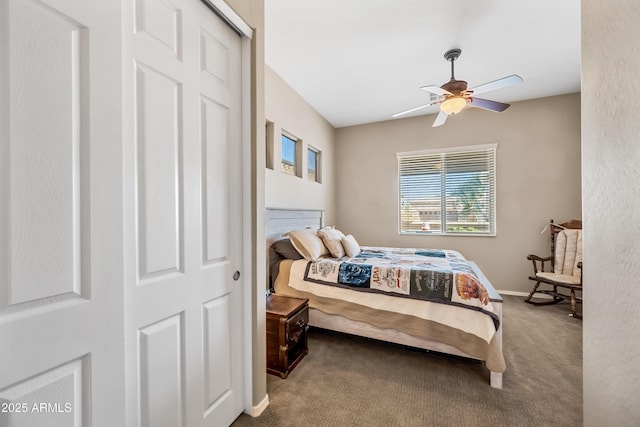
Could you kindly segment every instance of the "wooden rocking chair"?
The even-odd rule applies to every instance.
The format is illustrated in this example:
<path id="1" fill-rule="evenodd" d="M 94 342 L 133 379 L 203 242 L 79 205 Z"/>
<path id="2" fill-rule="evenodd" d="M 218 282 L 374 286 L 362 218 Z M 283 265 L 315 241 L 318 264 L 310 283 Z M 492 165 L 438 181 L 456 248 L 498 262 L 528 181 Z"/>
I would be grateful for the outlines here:
<path id="1" fill-rule="evenodd" d="M 549 226 L 551 233 L 551 256 L 543 258 L 536 255 L 528 255 L 527 259 L 533 262 L 534 274 L 528 278 L 536 282 L 525 302 L 536 305 L 543 305 L 554 304 L 570 298 L 571 308 L 570 316 L 579 318 L 583 317 L 577 313 L 576 307 L 577 303 L 582 303 L 582 298 L 576 296 L 576 292 L 582 293 L 582 237 L 581 222 L 576 220 L 561 224 L 555 224 L 552 219 Z M 553 299 L 545 300 L 531 300 L 535 293 L 550 295 Z M 545 263 L 550 263 L 551 271 L 545 271 Z M 552 289 L 538 289 L 542 285 L 548 285 Z M 568 294 L 561 292 L 559 288 L 565 292 L 570 292 Z"/>

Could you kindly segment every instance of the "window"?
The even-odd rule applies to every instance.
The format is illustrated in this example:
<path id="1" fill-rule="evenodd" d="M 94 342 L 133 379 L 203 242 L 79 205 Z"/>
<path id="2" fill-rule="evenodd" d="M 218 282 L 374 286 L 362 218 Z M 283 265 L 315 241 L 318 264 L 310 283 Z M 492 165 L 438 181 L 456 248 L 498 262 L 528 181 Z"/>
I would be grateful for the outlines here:
<path id="1" fill-rule="evenodd" d="M 266 157 L 266 168 L 273 170 L 274 168 L 274 154 L 273 156 L 274 148 L 273 140 L 274 138 L 274 126 L 273 122 L 266 121 L 265 132 L 265 137 L 266 151 L 265 149 Z"/>
<path id="2" fill-rule="evenodd" d="M 310 147 L 307 150 L 308 157 L 307 170 L 307 175 L 309 180 L 315 182 L 320 182 L 320 174 L 319 170 L 320 166 L 320 152 L 314 148 Z"/>
<path id="3" fill-rule="evenodd" d="M 298 175 L 298 141 L 291 137 L 287 136 L 283 134 L 281 137 L 281 171 L 284 173 L 296 176 Z"/>
<path id="4" fill-rule="evenodd" d="M 401 234 L 452 234 L 475 235 L 495 235 L 495 158 L 496 144 L 443 150 L 431 150 L 407 153 L 397 153 L 399 182 L 399 226 Z"/>

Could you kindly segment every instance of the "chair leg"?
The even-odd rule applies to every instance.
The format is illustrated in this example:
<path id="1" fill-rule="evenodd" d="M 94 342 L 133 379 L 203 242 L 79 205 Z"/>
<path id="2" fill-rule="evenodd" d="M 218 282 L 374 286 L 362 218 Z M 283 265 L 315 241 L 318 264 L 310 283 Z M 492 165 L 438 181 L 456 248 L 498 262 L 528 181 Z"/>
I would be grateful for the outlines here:
<path id="1" fill-rule="evenodd" d="M 574 317 L 576 313 L 576 304 L 575 291 L 573 290 L 571 290 L 571 316 Z"/>
<path id="2" fill-rule="evenodd" d="M 571 313 L 569 316 L 576 318 L 582 318 L 582 316 L 577 314 L 577 301 L 576 297 L 575 290 L 571 289 Z"/>
<path id="3" fill-rule="evenodd" d="M 534 287 L 529 294 L 527 298 L 526 296 L 525 302 L 530 302 L 531 299 L 536 292 L 541 282 L 537 281 Z"/>

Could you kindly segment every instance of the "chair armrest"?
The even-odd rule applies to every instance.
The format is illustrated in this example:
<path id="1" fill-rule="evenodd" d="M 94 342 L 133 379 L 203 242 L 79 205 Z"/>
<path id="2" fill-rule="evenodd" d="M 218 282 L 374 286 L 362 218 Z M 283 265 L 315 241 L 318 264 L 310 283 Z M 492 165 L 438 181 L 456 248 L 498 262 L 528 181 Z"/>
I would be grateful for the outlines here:
<path id="1" fill-rule="evenodd" d="M 531 254 L 527 256 L 527 260 L 528 260 L 532 261 L 534 272 L 535 275 L 538 271 L 538 261 L 540 264 L 540 271 L 542 272 L 546 271 L 544 270 L 545 262 L 549 262 L 553 260 L 553 256 L 546 257 L 542 257 L 532 254 Z"/>
<path id="2" fill-rule="evenodd" d="M 551 256 L 547 257 L 543 257 L 545 258 L 535 255 L 531 254 L 527 256 L 528 261 L 529 260 L 534 260 L 543 262 L 547 261 L 551 261 L 553 257 Z"/>

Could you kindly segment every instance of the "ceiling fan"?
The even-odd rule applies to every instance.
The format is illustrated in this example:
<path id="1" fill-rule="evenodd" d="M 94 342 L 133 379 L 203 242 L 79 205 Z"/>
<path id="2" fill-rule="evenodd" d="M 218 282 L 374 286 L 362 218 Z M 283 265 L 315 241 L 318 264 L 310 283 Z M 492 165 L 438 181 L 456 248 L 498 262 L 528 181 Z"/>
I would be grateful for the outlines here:
<path id="1" fill-rule="evenodd" d="M 454 62 L 461 54 L 461 49 L 451 49 L 444 54 L 444 58 L 451 63 L 451 77 L 450 81 L 441 86 L 424 86 L 419 88 L 435 95 L 429 104 L 422 105 L 393 115 L 394 118 L 431 106 L 440 104 L 440 111 L 433 124 L 433 127 L 442 126 L 449 115 L 457 114 L 468 105 L 479 108 L 497 112 L 501 112 L 507 109 L 511 105 L 503 103 L 475 97 L 475 95 L 499 89 L 523 82 L 523 79 L 517 75 L 512 75 L 468 89 L 466 81 L 456 80 L 454 76 Z"/>

